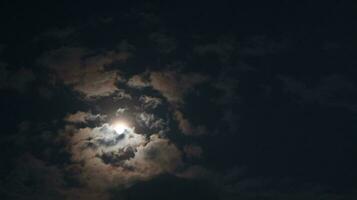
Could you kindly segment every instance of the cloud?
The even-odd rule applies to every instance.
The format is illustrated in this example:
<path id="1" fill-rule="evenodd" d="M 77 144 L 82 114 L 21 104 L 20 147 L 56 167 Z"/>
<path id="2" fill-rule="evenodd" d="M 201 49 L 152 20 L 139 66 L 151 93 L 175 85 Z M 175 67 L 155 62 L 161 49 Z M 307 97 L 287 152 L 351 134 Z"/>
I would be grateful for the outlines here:
<path id="1" fill-rule="evenodd" d="M 202 155 L 203 151 L 201 147 L 196 145 L 192 145 L 192 144 L 190 145 L 185 145 L 183 149 L 183 152 L 184 150 L 186 156 L 189 158 L 200 158 Z"/>
<path id="2" fill-rule="evenodd" d="M 221 62 L 227 62 L 231 57 L 236 49 L 237 44 L 234 43 L 236 43 L 235 39 L 231 38 L 222 38 L 217 41 L 212 43 L 204 44 L 195 46 L 194 49 L 194 53 L 195 53 L 201 56 L 206 55 L 210 56 L 213 55 L 217 55 Z"/>
<path id="3" fill-rule="evenodd" d="M 264 35 L 256 35 L 258 36 L 251 37 L 246 40 L 242 42 L 238 49 L 240 54 L 250 56 L 263 56 L 268 55 L 275 54 L 288 49 L 289 45 L 290 45 L 288 40 L 284 39 L 278 40 L 274 40 Z"/>
<path id="4" fill-rule="evenodd" d="M 177 46 L 176 42 L 174 38 L 162 33 L 157 32 L 149 35 L 150 40 L 152 40 L 155 44 L 158 50 L 161 54 L 168 54 L 173 52 L 176 50 Z"/>
<path id="5" fill-rule="evenodd" d="M 127 81 L 128 86 L 135 88 L 142 88 L 150 86 L 150 84 L 149 80 L 146 79 L 148 78 L 144 76 L 146 75 L 140 74 L 136 74 L 138 75 L 133 75 L 128 81 L 128 83 Z"/>
<path id="6" fill-rule="evenodd" d="M 192 125 L 188 119 L 184 117 L 183 113 L 181 111 L 177 110 L 174 112 L 174 116 L 178 123 L 179 129 L 186 135 L 194 135 L 196 136 L 201 135 L 206 133 L 207 131 L 205 127 L 201 125 L 197 126 L 197 127 Z"/>
<path id="7" fill-rule="evenodd" d="M 58 39 L 58 40 L 67 38 L 72 35 L 76 33 L 77 30 L 75 28 L 71 27 L 66 27 L 64 28 L 56 28 L 50 29 L 42 33 L 34 38 L 35 43 L 36 42 L 40 41 L 44 39 Z"/>
<path id="8" fill-rule="evenodd" d="M 164 128 L 165 124 L 164 120 L 160 118 L 155 117 L 155 115 L 150 113 L 142 112 L 143 113 L 139 113 L 136 117 L 137 122 L 142 126 L 147 128 L 150 129 L 157 129 L 161 130 Z"/>
<path id="9" fill-rule="evenodd" d="M 71 168 L 77 171 L 78 178 L 83 185 L 96 191 L 103 191 L 115 187 L 125 187 L 129 186 L 137 181 L 146 180 L 163 173 L 174 173 L 175 169 L 182 164 L 181 153 L 178 148 L 167 139 L 154 134 L 148 138 L 143 135 L 135 133 L 133 129 L 128 129 L 122 134 L 118 135 L 112 127 L 106 123 L 101 126 L 93 128 L 76 128 L 72 126 L 67 126 L 62 135 L 62 139 L 67 142 L 67 150 L 70 154 L 72 163 Z"/>
<path id="10" fill-rule="evenodd" d="M 295 96 L 297 102 L 304 103 L 313 103 L 315 102 L 325 106 L 340 107 L 349 109 L 357 112 L 357 104 L 355 103 L 356 89 L 355 83 L 347 78 L 343 76 L 339 75 L 332 75 L 323 77 L 317 82 L 311 86 L 309 86 L 305 83 L 297 80 L 291 77 L 280 75 L 278 77 L 282 82 L 284 84 L 284 88 L 286 92 L 291 94 Z"/>
<path id="11" fill-rule="evenodd" d="M 231 105 L 236 103 L 240 101 L 239 100 L 237 92 L 239 84 L 239 81 L 228 76 L 232 75 L 231 74 L 229 75 L 225 74 L 221 74 L 221 75 L 216 83 L 213 84 L 213 88 L 214 87 L 219 90 L 222 91 L 223 94 L 216 99 L 216 102 L 221 105 Z"/>
<path id="12" fill-rule="evenodd" d="M 191 165 L 182 171 L 176 174 L 179 177 L 190 179 L 203 179 L 215 182 L 216 180 L 222 178 L 217 173 L 204 167 L 200 165 Z"/>
<path id="13" fill-rule="evenodd" d="M 15 167 L 6 179 L 6 185 L 0 182 L 1 190 L 1 197 L 8 199 L 36 199 L 40 200 L 43 199 L 60 200 L 64 199 L 73 200 L 110 200 L 110 195 L 107 190 L 99 188 L 91 188 L 87 185 L 83 184 L 81 185 L 70 183 L 68 177 L 71 173 L 71 179 L 72 179 L 79 175 L 72 171 L 79 172 L 73 165 L 69 166 L 64 165 L 62 168 L 58 166 L 52 165 L 30 154 L 25 154 L 18 159 Z"/>
<path id="14" fill-rule="evenodd" d="M 99 114 L 95 115 L 90 112 L 87 112 L 79 111 L 77 112 L 72 114 L 68 114 L 64 119 L 66 122 L 75 123 L 86 123 L 92 121 L 103 121 L 106 117 L 105 115 L 101 115 Z"/>
<path id="15" fill-rule="evenodd" d="M 119 100 L 128 99 L 128 100 L 132 99 L 132 96 L 124 90 L 122 89 L 117 89 L 117 90 L 113 95 L 113 100 Z"/>
<path id="16" fill-rule="evenodd" d="M 105 124 L 102 126 L 91 129 L 93 128 L 72 129 L 70 126 L 66 128 L 64 136 L 68 143 L 67 148 L 72 160 L 71 169 L 76 171 L 73 173 L 77 174 L 80 182 L 87 187 L 95 191 L 103 191 L 109 188 L 119 186 L 119 185 L 124 186 L 129 184 L 133 181 L 142 178 L 141 174 L 128 168 L 120 163 L 124 161 L 118 158 L 120 155 L 120 151 L 127 151 L 128 148 L 132 148 L 136 149 L 138 145 L 144 145 L 147 141 L 143 136 L 133 133 L 132 131 L 126 132 L 120 138 L 109 125 Z M 113 163 L 107 161 L 110 159 Z M 111 158 L 107 157 L 112 156 Z"/>
<path id="17" fill-rule="evenodd" d="M 186 73 L 186 74 L 171 70 L 162 71 L 144 72 L 149 75 L 149 82 L 145 82 L 145 86 L 149 83 L 152 88 L 160 92 L 175 109 L 174 114 L 175 119 L 178 121 L 180 130 L 187 135 L 200 135 L 206 132 L 205 127 L 201 126 L 194 127 L 189 121 L 188 119 L 183 116 L 182 112 L 177 109 L 184 104 L 184 97 L 189 91 L 193 91 L 194 87 L 208 80 L 208 77 L 199 74 L 193 73 Z M 156 108 L 162 102 L 159 98 L 147 96 L 142 96 L 138 99 L 144 104 L 144 108 Z M 143 74 L 136 76 L 138 77 L 132 80 L 140 80 L 143 78 L 137 78 L 147 76 Z M 144 121 L 148 121 L 150 118 L 147 116 L 142 115 L 141 117 Z"/>
<path id="18" fill-rule="evenodd" d="M 7 64 L 3 63 L 0 62 L 0 89 L 11 89 L 20 92 L 24 92 L 29 86 L 32 82 L 36 80 L 35 74 L 34 74 L 32 70 L 24 68 L 21 68 L 17 70 L 13 71 L 8 70 L 7 68 Z"/>
<path id="19" fill-rule="evenodd" d="M 237 133 L 237 132 L 239 125 L 238 123 L 237 125 L 237 121 L 240 119 L 239 116 L 230 109 L 227 109 L 223 111 L 222 122 L 227 124 L 227 133 Z"/>
<path id="20" fill-rule="evenodd" d="M 143 103 L 144 104 L 144 108 L 149 109 L 147 108 L 153 109 L 157 108 L 161 103 L 162 105 L 162 100 L 160 98 L 154 97 L 143 95 L 144 96 L 140 96 L 139 101 Z"/>
<path id="21" fill-rule="evenodd" d="M 198 74 L 194 73 L 182 74 L 176 71 L 157 71 L 150 73 L 150 82 L 152 87 L 156 90 L 160 92 L 170 103 L 175 104 L 183 104 L 183 98 L 187 92 L 192 91 L 194 87 L 203 82 L 209 79 L 208 77 Z"/>
<path id="22" fill-rule="evenodd" d="M 127 113 L 128 108 L 122 107 L 124 108 L 118 108 L 116 112 L 116 116 L 118 116 L 123 115 L 126 111 Z"/>
<path id="23" fill-rule="evenodd" d="M 181 158 L 181 153 L 174 144 L 170 143 L 169 140 L 161 138 L 157 135 L 152 135 L 150 138 L 150 142 L 143 146 L 138 147 L 137 152 L 134 157 L 125 163 L 133 167 L 142 172 L 152 176 L 164 173 L 173 173 L 179 166 L 183 164 Z"/>
<path id="24" fill-rule="evenodd" d="M 54 166 L 51 166 L 39 159 L 30 154 L 25 154 L 18 159 L 15 167 L 9 175 L 8 173 L 6 180 L 6 184 L 1 183 L 1 197 L 8 199 L 28 199 L 30 194 L 32 199 L 63 199 L 65 196 L 62 190 L 64 187 L 65 181 L 63 178 L 63 172 L 58 168 Z"/>
<path id="25" fill-rule="evenodd" d="M 44 54 L 38 61 L 42 65 L 46 66 L 55 71 L 57 75 L 65 84 L 70 86 L 77 91 L 84 94 L 87 98 L 107 96 L 113 94 L 118 90 L 115 84 L 121 78 L 115 70 L 106 70 L 104 66 L 111 64 L 115 61 L 124 61 L 130 56 L 126 53 L 112 51 L 108 51 L 103 53 L 97 54 L 87 49 L 78 47 L 61 47 L 61 48 L 50 51 Z"/>

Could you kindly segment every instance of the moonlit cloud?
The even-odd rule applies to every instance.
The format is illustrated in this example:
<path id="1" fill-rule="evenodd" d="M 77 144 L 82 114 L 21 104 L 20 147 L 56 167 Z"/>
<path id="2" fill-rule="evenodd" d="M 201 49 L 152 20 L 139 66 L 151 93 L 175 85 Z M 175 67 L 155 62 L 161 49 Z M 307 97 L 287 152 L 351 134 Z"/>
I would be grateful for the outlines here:
<path id="1" fill-rule="evenodd" d="M 186 135 L 201 135 L 206 133 L 207 131 L 205 127 L 200 125 L 198 126 L 193 126 L 187 118 L 185 118 L 182 112 L 178 110 L 177 109 L 174 113 L 174 116 L 178 123 L 179 129 Z"/>
<path id="2" fill-rule="evenodd" d="M 156 117 L 155 116 L 154 114 L 151 114 L 144 112 L 139 114 L 136 117 L 137 120 L 140 125 L 144 126 L 149 129 L 157 129 L 161 130 L 163 129 L 165 124 L 164 120 Z"/>
<path id="3" fill-rule="evenodd" d="M 109 51 L 97 54 L 85 48 L 71 47 L 63 47 L 44 54 L 38 61 L 43 65 L 49 67 L 63 83 L 85 96 L 85 100 L 108 96 L 106 103 L 118 104 L 119 109 L 100 114 L 80 111 L 66 115 L 63 119 L 67 124 L 57 139 L 66 145 L 65 150 L 70 155 L 70 161 L 66 169 L 68 173 L 75 174 L 75 179 L 80 183 L 81 187 L 64 192 L 72 198 L 84 199 L 97 197 L 103 199 L 109 199 L 107 191 L 116 187 L 123 188 L 128 187 L 139 181 L 151 179 L 162 174 L 178 175 L 178 170 L 187 165 L 183 160 L 184 153 L 165 134 L 170 130 L 167 112 L 163 118 L 163 114 L 155 111 L 163 105 L 169 105 L 167 109 L 174 108 L 174 112 L 170 113 L 176 121 L 180 130 L 186 135 L 202 135 L 206 131 L 204 126 L 193 126 L 178 108 L 184 104 L 184 98 L 190 91 L 194 91 L 194 87 L 206 81 L 208 77 L 199 74 L 191 73 L 184 74 L 180 72 L 167 70 L 159 71 L 148 71 L 135 75 L 128 79 L 120 74 L 119 71 L 104 67 L 116 61 L 125 61 L 128 55 L 113 51 Z M 135 90 L 139 90 L 145 87 L 150 87 L 160 93 L 143 93 L 138 95 L 124 88 L 117 88 L 117 83 L 126 81 L 127 86 Z M 186 156 L 190 158 L 197 158 L 201 156 L 203 150 L 197 146 L 185 146 L 183 150 Z M 117 119 L 131 120 L 128 127 L 119 133 L 115 129 L 114 124 Z M 91 195 L 84 195 L 88 190 Z M 164 104 L 165 98 L 169 104 Z M 95 110 L 101 110 L 99 105 Z M 79 196 L 76 192 L 83 193 Z M 126 105 L 126 101 L 131 102 Z"/>
<path id="4" fill-rule="evenodd" d="M 142 88 L 150 86 L 150 84 L 149 79 L 148 81 L 144 74 L 139 74 L 141 75 L 135 75 L 130 78 L 127 83 L 130 87 L 137 88 Z"/>
<path id="5" fill-rule="evenodd" d="M 67 85 L 71 86 L 75 90 L 83 94 L 88 98 L 106 96 L 110 95 L 117 91 L 116 82 L 121 79 L 117 71 L 107 70 L 104 67 L 109 64 L 113 63 L 115 61 L 124 61 L 128 58 L 128 54 L 120 52 L 109 51 L 95 55 L 88 49 L 77 47 L 63 47 L 46 53 L 37 61 L 42 65 L 46 66 L 55 71 L 58 77 Z"/>
<path id="6" fill-rule="evenodd" d="M 126 99 L 131 100 L 132 98 L 132 96 L 124 90 L 120 89 L 116 89 L 118 90 L 113 94 L 112 98 L 115 100 L 121 100 Z"/>
<path id="7" fill-rule="evenodd" d="M 154 72 L 151 72 L 150 75 L 151 86 L 155 89 L 159 91 L 170 103 L 175 104 L 180 104 L 184 103 L 183 100 L 184 96 L 187 92 L 191 90 L 197 85 L 207 80 L 208 78 L 202 75 L 193 73 L 187 74 L 182 74 L 176 71 L 158 71 Z"/>
<path id="8" fill-rule="evenodd" d="M 150 138 L 150 142 L 143 146 L 139 146 L 137 152 L 134 157 L 126 162 L 126 164 L 149 176 L 157 175 L 163 173 L 173 173 L 177 167 L 183 164 L 181 158 L 181 153 L 174 144 L 170 143 L 168 139 L 161 138 L 157 135 L 152 135 Z"/>
<path id="9" fill-rule="evenodd" d="M 72 165 L 73 169 L 80 170 L 80 178 L 81 182 L 91 188 L 97 188 L 107 189 L 116 186 L 127 186 L 137 181 L 151 178 L 162 173 L 174 172 L 177 167 L 182 164 L 181 153 L 177 147 L 168 140 L 156 134 L 152 135 L 148 138 L 141 134 L 135 133 L 134 129 L 130 129 L 119 135 L 115 131 L 109 124 L 103 124 L 102 126 L 93 128 L 79 128 L 69 127 L 64 130 L 63 138 L 67 141 L 68 145 L 67 147 L 68 151 L 71 155 Z"/>
<path id="10" fill-rule="evenodd" d="M 160 105 L 161 103 L 162 105 L 162 100 L 160 98 L 154 97 L 143 95 L 144 96 L 140 96 L 139 101 L 143 103 L 145 108 L 149 108 L 154 109 Z"/>
<path id="11" fill-rule="evenodd" d="M 116 112 L 116 116 L 119 116 L 124 114 L 128 109 L 126 108 L 118 108 Z"/>
<path id="12" fill-rule="evenodd" d="M 86 123 L 90 121 L 97 121 L 95 120 L 103 121 L 106 117 L 105 115 L 101 115 L 99 114 L 95 115 L 90 112 L 87 112 L 79 111 L 77 112 L 72 114 L 68 114 L 65 118 L 64 120 L 68 122 L 75 123 Z"/>

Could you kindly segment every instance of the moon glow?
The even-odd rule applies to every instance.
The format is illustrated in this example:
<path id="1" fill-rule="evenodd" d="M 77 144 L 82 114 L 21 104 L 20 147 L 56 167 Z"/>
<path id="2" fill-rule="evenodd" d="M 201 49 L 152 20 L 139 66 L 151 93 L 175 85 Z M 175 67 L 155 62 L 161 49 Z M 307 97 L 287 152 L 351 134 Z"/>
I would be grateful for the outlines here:
<path id="1" fill-rule="evenodd" d="M 126 130 L 130 129 L 127 124 L 126 124 L 123 122 L 117 122 L 112 125 L 112 126 L 116 133 L 119 134 L 123 134 Z"/>

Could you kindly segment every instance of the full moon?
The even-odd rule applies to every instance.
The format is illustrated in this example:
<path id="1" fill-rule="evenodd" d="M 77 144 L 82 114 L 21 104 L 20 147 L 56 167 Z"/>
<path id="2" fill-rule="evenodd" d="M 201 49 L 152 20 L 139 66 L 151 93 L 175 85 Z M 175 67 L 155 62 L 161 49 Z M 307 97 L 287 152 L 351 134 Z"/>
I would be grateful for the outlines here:
<path id="1" fill-rule="evenodd" d="M 125 131 L 129 129 L 129 128 L 125 123 L 121 122 L 116 122 L 116 123 L 112 125 L 113 129 L 117 132 L 115 133 L 121 134 L 125 132 Z"/>

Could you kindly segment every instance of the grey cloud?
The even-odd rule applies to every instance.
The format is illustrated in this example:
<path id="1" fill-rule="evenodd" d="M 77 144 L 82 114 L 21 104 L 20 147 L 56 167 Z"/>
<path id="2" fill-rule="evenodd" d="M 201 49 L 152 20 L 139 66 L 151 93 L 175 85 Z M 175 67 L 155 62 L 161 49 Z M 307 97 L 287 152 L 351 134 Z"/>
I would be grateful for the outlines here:
<path id="1" fill-rule="evenodd" d="M 112 100 L 117 100 L 117 101 L 119 100 L 128 99 L 128 100 L 132 99 L 132 96 L 124 90 L 122 89 L 117 89 L 116 93 L 115 91 L 112 98 L 114 99 Z"/>
<path id="2" fill-rule="evenodd" d="M 108 152 L 101 155 L 100 157 L 105 164 L 109 164 L 117 166 L 121 166 L 125 167 L 124 163 L 123 162 L 132 158 L 135 156 L 135 151 L 133 148 L 129 147 L 124 149 L 119 149 L 118 151 Z"/>
<path id="3" fill-rule="evenodd" d="M 143 146 L 138 147 L 137 152 L 134 157 L 125 163 L 135 168 L 140 171 L 148 173 L 152 176 L 164 173 L 173 173 L 179 166 L 183 164 L 181 157 L 181 153 L 174 144 L 170 143 L 169 140 L 160 137 L 156 135 L 152 135 L 150 138 L 150 142 Z"/>
<path id="4" fill-rule="evenodd" d="M 96 139 L 93 144 L 108 146 L 113 146 L 117 144 L 119 142 L 125 138 L 125 134 L 120 134 L 122 135 L 116 135 L 110 138 L 105 138 L 107 137 Z"/>
<path id="5" fill-rule="evenodd" d="M 144 95 L 145 96 L 140 96 L 139 101 L 143 103 L 145 108 L 155 109 L 156 108 L 161 104 L 162 104 L 162 100 L 160 98 L 148 96 Z"/>
<path id="6" fill-rule="evenodd" d="M 150 129 L 160 129 L 160 130 L 164 128 L 165 123 L 163 119 L 157 118 L 154 114 L 150 113 L 142 112 L 136 116 L 136 118 L 139 124 Z"/>

